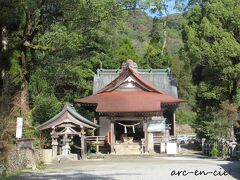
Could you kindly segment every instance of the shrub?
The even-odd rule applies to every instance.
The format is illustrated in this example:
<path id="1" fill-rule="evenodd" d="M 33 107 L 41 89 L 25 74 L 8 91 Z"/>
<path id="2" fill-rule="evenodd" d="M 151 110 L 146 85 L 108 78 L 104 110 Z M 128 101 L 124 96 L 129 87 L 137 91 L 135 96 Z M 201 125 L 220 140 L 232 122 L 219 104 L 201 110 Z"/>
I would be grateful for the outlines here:
<path id="1" fill-rule="evenodd" d="M 218 144 L 214 143 L 210 154 L 211 154 L 211 157 L 216 158 L 218 157 L 218 150 L 217 145 Z"/>

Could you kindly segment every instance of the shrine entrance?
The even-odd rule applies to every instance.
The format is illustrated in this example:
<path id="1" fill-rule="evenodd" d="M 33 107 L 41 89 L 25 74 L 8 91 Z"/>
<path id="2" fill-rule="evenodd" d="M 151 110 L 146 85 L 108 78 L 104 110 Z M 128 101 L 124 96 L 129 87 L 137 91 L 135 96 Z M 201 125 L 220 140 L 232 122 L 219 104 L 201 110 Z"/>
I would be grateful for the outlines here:
<path id="1" fill-rule="evenodd" d="M 140 140 L 144 138 L 143 123 L 140 121 L 116 121 L 115 124 L 115 131 L 116 141 L 120 143 L 121 142 L 126 142 L 128 138 L 128 141 L 129 143 L 133 142 L 137 142 L 142 141 Z"/>
<path id="2" fill-rule="evenodd" d="M 127 60 L 127 62 L 122 64 L 121 70 L 116 70 L 117 74 L 112 74 L 113 70 L 105 70 L 106 74 L 102 76 L 103 69 L 100 69 L 98 75 L 94 77 L 94 92 L 92 95 L 79 99 L 74 100 L 74 102 L 87 107 L 91 106 L 95 109 L 97 121 L 101 127 L 99 130 L 99 135 L 103 136 L 107 135 L 111 153 L 120 154 L 127 154 L 140 153 L 139 148 L 139 144 L 141 147 L 141 152 L 152 152 L 154 149 L 155 136 L 158 131 L 158 123 L 152 123 L 151 121 L 155 119 L 161 119 L 169 113 L 170 114 L 167 118 L 167 123 L 170 127 L 171 135 L 175 135 L 175 110 L 178 104 L 185 101 L 177 98 L 177 89 L 169 79 L 172 79 L 172 76 L 168 69 L 159 71 L 150 69 L 149 71 L 144 70 L 140 72 L 136 64 L 131 60 Z M 162 134 L 157 134 L 157 136 L 162 136 Z"/>

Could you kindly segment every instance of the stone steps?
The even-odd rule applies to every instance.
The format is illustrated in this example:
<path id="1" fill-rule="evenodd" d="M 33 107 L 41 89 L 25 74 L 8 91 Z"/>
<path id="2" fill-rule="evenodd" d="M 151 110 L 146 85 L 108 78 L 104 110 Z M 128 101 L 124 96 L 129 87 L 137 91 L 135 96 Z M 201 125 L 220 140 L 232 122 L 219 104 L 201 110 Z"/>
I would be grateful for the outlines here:
<path id="1" fill-rule="evenodd" d="M 123 143 L 119 144 L 116 144 L 115 147 L 115 152 L 117 155 L 132 154 L 141 154 L 141 145 L 140 147 L 139 143 L 130 143 L 128 144 Z"/>

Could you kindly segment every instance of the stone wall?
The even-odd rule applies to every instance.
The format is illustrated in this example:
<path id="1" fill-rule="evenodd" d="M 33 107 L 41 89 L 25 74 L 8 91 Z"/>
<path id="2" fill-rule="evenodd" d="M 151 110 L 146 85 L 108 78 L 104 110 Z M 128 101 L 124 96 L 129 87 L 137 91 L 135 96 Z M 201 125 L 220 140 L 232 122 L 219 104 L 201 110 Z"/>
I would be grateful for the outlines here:
<path id="1" fill-rule="evenodd" d="M 42 162 L 42 155 L 41 150 L 38 150 L 26 148 L 22 148 L 13 150 L 7 152 L 6 158 L 5 165 L 4 165 L 6 169 L 6 174 L 12 174 L 17 172 L 25 168 L 30 168 L 34 170 L 35 170 L 37 165 L 41 162 Z"/>

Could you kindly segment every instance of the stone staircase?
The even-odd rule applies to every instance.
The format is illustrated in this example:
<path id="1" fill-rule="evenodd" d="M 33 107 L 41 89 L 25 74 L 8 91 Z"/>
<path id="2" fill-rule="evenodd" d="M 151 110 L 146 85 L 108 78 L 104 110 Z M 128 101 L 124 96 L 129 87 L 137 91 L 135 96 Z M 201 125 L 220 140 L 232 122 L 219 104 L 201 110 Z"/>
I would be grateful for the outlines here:
<path id="1" fill-rule="evenodd" d="M 129 155 L 136 154 L 141 154 L 141 147 L 139 143 L 137 142 L 133 142 L 131 143 L 125 143 L 115 144 L 115 154 L 118 155 L 127 155 L 125 154 Z"/>

